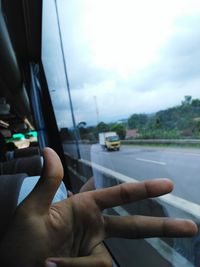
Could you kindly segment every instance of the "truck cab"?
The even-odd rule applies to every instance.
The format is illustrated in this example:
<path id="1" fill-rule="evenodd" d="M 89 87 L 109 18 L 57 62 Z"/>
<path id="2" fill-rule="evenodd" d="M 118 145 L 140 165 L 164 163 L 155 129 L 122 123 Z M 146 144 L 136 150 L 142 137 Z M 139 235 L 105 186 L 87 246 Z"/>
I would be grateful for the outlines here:
<path id="1" fill-rule="evenodd" d="M 102 147 L 103 148 L 109 150 L 107 151 L 114 150 L 119 150 L 120 148 L 121 143 L 119 137 L 116 132 L 105 132 L 103 133 L 99 133 L 99 142 Z"/>

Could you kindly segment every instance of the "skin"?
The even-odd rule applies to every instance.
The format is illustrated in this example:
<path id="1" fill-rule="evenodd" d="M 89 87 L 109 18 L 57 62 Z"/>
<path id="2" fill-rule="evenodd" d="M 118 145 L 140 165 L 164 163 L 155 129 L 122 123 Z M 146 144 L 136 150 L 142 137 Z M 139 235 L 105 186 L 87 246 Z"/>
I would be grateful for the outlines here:
<path id="1" fill-rule="evenodd" d="M 26 199 L 19 205 L 12 221 L 0 245 L 0 265 L 6 267 L 35 267 L 54 266 L 53 263 L 60 267 L 112 267 L 112 261 L 106 249 L 102 243 L 103 240 L 109 237 L 139 238 L 154 237 L 187 237 L 197 234 L 197 226 L 192 221 L 186 220 L 180 220 L 165 218 L 158 218 L 142 216 L 130 216 L 126 217 L 110 216 L 104 216 L 101 212 L 103 209 L 128 203 L 158 196 L 171 192 L 173 188 L 172 182 L 167 179 L 158 179 L 136 183 L 128 183 L 101 190 L 85 192 L 74 195 L 67 199 L 54 204 L 50 204 L 61 182 L 63 175 L 63 169 L 59 158 L 55 152 L 49 148 L 43 150 L 44 162 L 44 168 L 40 179 L 36 186 Z"/>

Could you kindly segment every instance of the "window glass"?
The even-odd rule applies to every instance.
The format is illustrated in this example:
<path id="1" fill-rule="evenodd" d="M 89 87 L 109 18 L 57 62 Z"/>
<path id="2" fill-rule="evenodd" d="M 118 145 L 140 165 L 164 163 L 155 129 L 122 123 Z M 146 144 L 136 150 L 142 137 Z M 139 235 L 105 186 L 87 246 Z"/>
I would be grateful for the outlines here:
<path id="1" fill-rule="evenodd" d="M 146 179 L 168 177 L 174 182 L 174 192 L 155 201 L 145 201 L 124 207 L 118 207 L 106 212 L 119 215 L 136 214 L 146 214 L 152 216 L 172 216 L 192 219 L 199 223 L 200 198 L 199 193 L 200 139 L 200 78 L 199 74 L 200 62 L 199 42 L 200 2 L 195 0 L 173 0 L 163 1 L 103 0 L 99 1 L 87 0 L 45 1 L 44 13 L 47 18 L 44 24 L 43 39 L 43 60 L 56 116 L 61 132 L 67 135 L 65 129 L 75 135 L 77 164 L 69 166 L 72 176 L 84 181 L 93 175 L 96 188 L 110 186 L 123 182 L 138 181 Z M 134 254 L 138 266 L 148 266 L 150 258 L 153 266 L 200 266 L 199 251 L 200 251 L 199 236 L 192 239 L 150 239 L 138 241 L 124 241 L 109 240 L 108 244 L 121 266 L 129 266 Z M 69 143 L 70 138 L 66 137 L 63 147 L 67 157 L 75 156 L 71 149 L 73 142 Z M 69 86 L 67 86 L 63 63 L 63 55 L 66 62 Z M 69 90 L 73 106 L 71 111 L 68 90 Z M 58 24 L 59 19 L 61 33 L 59 37 Z M 58 6 L 56 19 L 55 2 Z M 61 41 L 63 45 L 63 54 L 61 50 Z M 145 253 L 146 257 L 141 256 Z"/>
<path id="2" fill-rule="evenodd" d="M 55 1 L 53 0 L 43 1 L 43 15 L 42 38 L 42 59 L 46 76 L 50 94 L 51 100 L 53 105 L 58 127 L 59 128 L 61 140 L 64 142 L 64 146 L 66 150 L 70 152 L 73 156 L 77 157 L 77 148 L 75 144 L 75 126 L 73 122 L 72 118 L 69 95 L 67 88 L 67 78 L 65 74 L 64 62 L 63 57 L 61 46 L 61 42 L 59 32 L 59 22 L 57 16 Z"/>

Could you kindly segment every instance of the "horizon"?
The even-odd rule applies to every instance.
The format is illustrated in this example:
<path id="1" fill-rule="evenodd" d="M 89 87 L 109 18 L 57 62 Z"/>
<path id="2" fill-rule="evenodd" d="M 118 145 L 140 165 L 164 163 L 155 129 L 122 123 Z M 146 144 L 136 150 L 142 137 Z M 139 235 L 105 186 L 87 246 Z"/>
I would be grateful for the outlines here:
<path id="1" fill-rule="evenodd" d="M 154 0 L 150 2 L 146 0 L 137 1 L 129 0 L 105 0 L 97 1 L 85 0 L 81 1 L 77 0 L 60 1 L 58 3 L 58 8 L 65 59 L 67 64 L 68 78 L 76 123 L 86 121 L 90 124 L 94 124 L 98 121 L 111 121 L 127 117 L 135 113 L 153 113 L 180 104 L 185 95 L 190 95 L 194 98 L 200 98 L 200 78 L 199 74 L 200 62 L 200 52 L 199 48 L 200 38 L 199 32 L 200 14 L 200 2 L 193 0 L 173 0 L 164 1 Z M 70 127 L 73 123 L 69 114 L 70 110 L 65 74 L 63 70 L 63 63 L 56 26 L 50 27 L 53 16 L 54 2 L 50 0 L 46 11 L 52 15 L 47 17 L 46 25 L 43 25 L 45 36 L 48 40 L 48 46 L 42 48 L 42 58 L 48 57 L 49 65 L 55 64 L 56 68 L 49 74 L 48 81 L 52 101 L 55 107 L 58 127 Z M 45 68 L 46 72 L 50 71 L 51 67 L 46 64 Z"/>
<path id="2" fill-rule="evenodd" d="M 88 124 L 87 121 L 84 121 L 85 124 L 86 122 L 86 128 L 93 127 L 95 127 L 100 123 L 104 123 L 109 125 L 110 124 L 120 124 L 121 121 L 125 121 L 127 122 L 129 118 L 133 115 L 138 115 L 142 114 L 146 115 L 150 117 L 150 116 L 154 116 L 157 113 L 161 111 L 165 111 L 172 108 L 178 107 L 182 105 L 182 102 L 186 99 L 183 99 L 179 104 L 165 108 L 165 109 L 158 110 L 154 112 L 150 113 L 133 113 L 127 116 L 129 117 L 125 118 L 119 118 L 114 121 L 113 120 L 111 121 L 107 121 L 103 120 L 99 121 L 99 123 L 93 124 Z M 200 98 L 192 98 L 192 96 L 190 96 L 191 98 L 191 103 L 194 100 L 200 100 Z M 72 125 L 70 128 L 66 127 L 61 127 L 60 129 L 66 128 L 71 129 L 75 128 Z M 187 97 L 186 95 L 185 97 Z"/>

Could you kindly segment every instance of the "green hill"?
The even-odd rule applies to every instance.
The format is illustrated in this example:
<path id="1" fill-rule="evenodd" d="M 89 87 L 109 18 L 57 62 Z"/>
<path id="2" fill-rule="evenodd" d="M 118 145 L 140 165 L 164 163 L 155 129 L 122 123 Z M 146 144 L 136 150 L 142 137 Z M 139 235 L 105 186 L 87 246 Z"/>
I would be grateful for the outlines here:
<path id="1" fill-rule="evenodd" d="M 200 138 L 200 99 L 194 99 L 190 96 L 185 96 L 185 98 L 180 105 L 164 110 L 159 111 L 153 115 L 141 114 L 134 114 L 129 117 L 128 121 L 128 125 L 130 129 L 136 128 L 139 130 L 140 138 L 187 138 Z"/>

